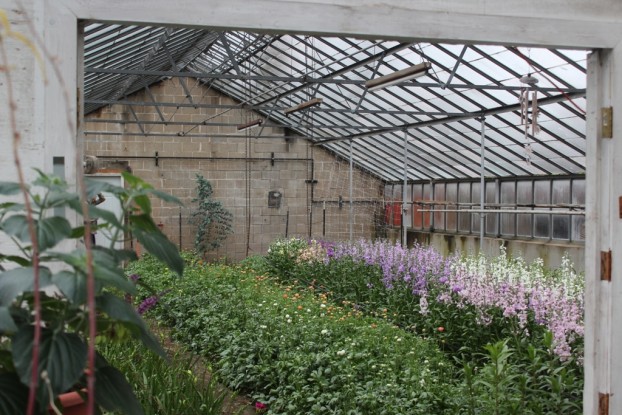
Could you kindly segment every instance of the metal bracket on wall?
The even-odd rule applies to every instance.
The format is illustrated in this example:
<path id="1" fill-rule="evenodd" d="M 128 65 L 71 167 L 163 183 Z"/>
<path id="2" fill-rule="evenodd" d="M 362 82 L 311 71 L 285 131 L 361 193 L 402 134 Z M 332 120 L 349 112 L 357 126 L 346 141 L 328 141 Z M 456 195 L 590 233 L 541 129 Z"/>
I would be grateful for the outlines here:
<path id="1" fill-rule="evenodd" d="M 156 168 L 159 164 L 159 154 L 156 150 L 154 158 L 155 162 L 155 163 Z"/>
<path id="2" fill-rule="evenodd" d="M 612 255 L 612 251 L 610 250 L 608 251 L 601 251 L 601 281 L 611 281 Z"/>

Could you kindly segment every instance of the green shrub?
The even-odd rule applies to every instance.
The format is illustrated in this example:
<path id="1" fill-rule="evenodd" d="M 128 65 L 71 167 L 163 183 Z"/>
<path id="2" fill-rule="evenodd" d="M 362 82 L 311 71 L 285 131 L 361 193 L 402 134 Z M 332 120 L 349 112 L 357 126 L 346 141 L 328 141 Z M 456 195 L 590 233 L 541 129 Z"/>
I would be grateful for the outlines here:
<path id="1" fill-rule="evenodd" d="M 197 185 L 197 196 L 191 200 L 197 205 L 191 216 L 191 223 L 196 225 L 195 246 L 195 250 L 203 256 L 208 252 L 221 246 L 227 236 L 233 232 L 232 224 L 233 220 L 233 216 L 231 212 L 224 208 L 220 202 L 212 198 L 213 192 L 210 182 L 201 175 L 197 173 L 196 177 Z"/>

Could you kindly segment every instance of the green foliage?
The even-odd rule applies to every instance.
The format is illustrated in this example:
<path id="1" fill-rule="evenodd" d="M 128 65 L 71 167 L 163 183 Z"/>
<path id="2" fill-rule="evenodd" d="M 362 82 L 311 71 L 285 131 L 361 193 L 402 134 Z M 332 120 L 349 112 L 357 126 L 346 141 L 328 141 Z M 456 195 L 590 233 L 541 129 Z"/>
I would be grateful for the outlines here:
<path id="1" fill-rule="evenodd" d="M 534 339 L 519 348 L 509 347 L 509 340 L 500 341 L 494 344 L 489 344 L 485 347 L 484 364 L 479 367 L 472 361 L 462 361 L 462 382 L 456 386 L 457 392 L 453 394 L 455 413 L 469 415 L 482 413 L 499 415 L 512 414 L 522 415 L 551 414 L 582 414 L 582 374 L 573 361 L 561 361 L 553 352 L 552 334 L 546 333 L 542 339 Z"/>
<path id="2" fill-rule="evenodd" d="M 372 317 L 380 318 L 424 338 L 435 341 L 439 347 L 455 365 L 459 375 L 453 388 L 450 414 L 581 414 L 583 372 L 581 364 L 573 357 L 562 359 L 555 353 L 552 335 L 530 315 L 523 326 L 516 317 L 505 317 L 502 309 L 492 308 L 486 310 L 489 321 L 482 325 L 481 311 L 472 305 L 451 303 L 438 300 L 442 292 L 432 284 L 428 285 L 426 310 L 422 313 L 419 296 L 413 295 L 412 285 L 396 279 L 392 281 L 390 290 L 384 285 L 382 269 L 378 266 L 356 261 L 347 256 L 324 261 L 325 256 L 313 254 L 313 244 L 296 239 L 274 242 L 264 260 L 252 259 L 252 264 L 283 284 L 312 293 L 325 295 L 334 301 Z M 540 263 L 533 266 L 540 279 L 567 285 L 567 292 L 576 292 L 581 289 L 573 283 L 578 277 L 564 271 L 548 272 Z M 518 260 L 504 262 L 500 259 L 493 264 L 497 275 L 511 267 L 523 266 Z M 581 357 L 581 339 L 576 339 L 572 346 Z M 439 276 L 428 276 L 433 279 Z"/>
<path id="3" fill-rule="evenodd" d="M 170 363 L 151 352 L 145 352 L 143 347 L 135 341 L 125 342 L 111 342 L 107 341 L 100 344 L 100 351 L 110 364 L 116 367 L 124 374 L 135 391 L 138 399 L 146 415 L 172 414 L 205 415 L 221 415 L 225 407 L 226 393 L 217 389 L 217 377 L 205 379 L 205 373 L 199 373 L 199 378 L 195 374 L 197 367 L 197 360 L 179 351 L 174 352 L 170 357 Z"/>
<path id="4" fill-rule="evenodd" d="M 10 202 L 0 204 L 0 237 L 7 238 L 14 244 L 11 254 L 0 252 L 0 383 L 18 379 L 19 384 L 9 388 L 0 387 L 0 412 L 4 414 L 24 413 L 33 364 L 34 328 L 38 323 L 42 327 L 38 359 L 38 379 L 48 379 L 37 386 L 37 400 L 40 411 L 45 412 L 49 402 L 61 393 L 84 388 L 86 384 L 86 363 L 89 313 L 86 301 L 87 274 L 87 253 L 81 241 L 85 234 L 83 225 L 73 227 L 66 218 L 51 216 L 51 209 L 62 207 L 81 216 L 83 207 L 78 195 L 69 191 L 66 182 L 38 171 L 38 177 L 27 190 L 38 250 L 34 249 L 24 203 Z M 121 202 L 122 212 L 118 218 L 107 211 L 88 205 L 89 214 L 106 220 L 100 231 L 109 233 L 112 243 L 110 247 L 98 246 L 91 250 L 95 286 L 97 327 L 101 334 L 128 333 L 162 356 L 163 351 L 134 309 L 115 294 L 135 293 L 135 285 L 128 281 L 121 266 L 125 261 L 136 259 L 132 252 L 114 249 L 114 243 L 131 233 L 151 252 L 179 275 L 183 273 L 184 263 L 176 248 L 159 230 L 149 215 L 151 208 L 148 195 L 160 195 L 149 184 L 134 176 L 124 174 L 126 188 L 103 183 L 88 182 L 88 195 L 106 191 L 116 196 Z M 128 414 L 141 414 L 142 410 L 125 378 L 100 356 L 96 366 L 96 402 L 104 409 L 115 409 Z M 0 182 L 0 196 L 15 196 L 20 187 L 17 183 Z M 40 322 L 35 321 L 34 281 L 36 277 L 41 291 Z M 79 247 L 70 252 L 60 244 Z"/>
<path id="5" fill-rule="evenodd" d="M 129 267 L 128 272 L 139 274 L 158 292 L 167 288 L 171 290 L 150 313 L 174 327 L 175 337 L 196 352 L 211 359 L 221 378 L 229 387 L 239 390 L 268 405 L 270 414 L 420 414 L 443 413 L 448 407 L 449 384 L 454 379 L 455 367 L 445 359 L 433 342 L 423 340 L 377 318 L 365 317 L 358 311 L 331 302 L 326 295 L 298 292 L 292 287 L 281 287 L 256 269 L 217 265 L 205 266 L 192 259 L 183 280 L 173 280 L 164 273 L 147 257 Z M 261 265 L 261 261 L 254 257 L 244 265 Z M 144 297 L 150 294 L 141 290 L 140 295 Z"/>
<path id="6" fill-rule="evenodd" d="M 233 216 L 228 210 L 224 208 L 220 202 L 212 198 L 213 192 L 210 182 L 198 173 L 196 177 L 197 185 L 197 196 L 191 201 L 197 204 L 196 210 L 192 213 L 191 221 L 196 227 L 195 246 L 195 250 L 204 256 L 208 252 L 221 246 L 227 236 L 233 232 L 232 224 Z"/>

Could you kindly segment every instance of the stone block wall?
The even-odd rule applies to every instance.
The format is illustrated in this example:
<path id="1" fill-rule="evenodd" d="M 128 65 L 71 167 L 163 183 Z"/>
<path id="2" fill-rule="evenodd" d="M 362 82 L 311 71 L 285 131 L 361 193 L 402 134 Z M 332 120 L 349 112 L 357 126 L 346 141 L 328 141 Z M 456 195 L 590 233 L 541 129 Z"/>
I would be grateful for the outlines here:
<path id="1" fill-rule="evenodd" d="M 178 106 L 160 106 L 161 115 L 151 105 L 115 105 L 103 107 L 85 117 L 85 154 L 96 156 L 100 171 L 109 171 L 106 166 L 119 161 L 126 161 L 134 174 L 146 180 L 158 189 L 176 195 L 185 205 L 181 207 L 154 200 L 154 218 L 171 240 L 185 249 L 193 249 L 195 231 L 189 220 L 193 209 L 192 200 L 196 192 L 196 174 L 202 174 L 212 185 L 215 198 L 234 215 L 234 233 L 228 237 L 223 246 L 211 254 L 212 259 L 221 258 L 237 261 L 249 255 L 265 253 L 271 242 L 278 238 L 294 236 L 330 240 L 344 240 L 350 238 L 350 221 L 353 238 L 371 238 L 378 235 L 383 186 L 382 182 L 368 173 L 353 168 L 353 208 L 351 221 L 349 198 L 349 163 L 318 147 L 313 147 L 302 137 L 296 138 L 279 126 L 265 126 L 259 139 L 254 137 L 258 130 L 253 128 L 245 137 L 231 137 L 242 135 L 235 126 L 260 117 L 245 108 L 209 108 L 210 105 L 236 106 L 237 102 L 190 79 L 186 79 L 193 103 L 201 105 L 196 108 L 191 104 L 177 79 L 173 78 L 149 87 L 156 101 L 182 104 Z M 278 207 L 269 207 L 269 192 L 276 192 L 282 196 Z M 136 102 L 147 102 L 152 99 L 144 92 L 127 98 Z M 206 125 L 194 126 L 183 123 L 205 121 Z"/>

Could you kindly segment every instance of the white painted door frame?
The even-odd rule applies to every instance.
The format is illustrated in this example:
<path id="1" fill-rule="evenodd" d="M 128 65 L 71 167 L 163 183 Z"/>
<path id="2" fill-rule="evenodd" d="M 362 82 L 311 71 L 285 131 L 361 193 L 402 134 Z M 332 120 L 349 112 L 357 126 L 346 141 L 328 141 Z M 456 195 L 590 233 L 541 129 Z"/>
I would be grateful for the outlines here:
<path id="1" fill-rule="evenodd" d="M 586 381 L 583 412 L 587 415 L 598 414 L 599 397 L 610 397 L 609 414 L 622 414 L 622 348 L 612 348 L 622 340 L 622 324 L 612 324 L 622 321 L 622 223 L 619 202 L 622 195 L 622 143 L 622 44 L 622 2 L 617 0 L 395 0 L 388 2 L 357 0 L 188 0 L 177 2 L 166 0 L 21 0 L 35 11 L 35 28 L 41 33 L 49 53 L 59 60 L 60 71 L 66 77 L 64 86 L 53 80 L 46 86 L 40 76 L 34 83 L 34 131 L 49 134 L 48 142 L 67 144 L 66 155 L 80 154 L 80 133 L 76 142 L 67 123 L 67 109 L 58 105 L 58 98 L 68 93 L 69 103 L 75 103 L 79 94 L 74 87 L 81 71 L 76 72 L 77 54 L 77 23 L 81 18 L 114 22 L 175 25 L 277 32 L 287 32 L 417 41 L 481 43 L 598 49 L 588 61 L 588 122 L 586 242 Z M 613 106 L 613 138 L 601 138 L 600 108 Z M 612 252 L 611 281 L 601 281 L 601 252 Z M 12 0 L 0 0 L 0 7 L 11 8 Z M 70 108 L 69 119 L 75 116 L 75 108 Z M 78 170 L 68 171 L 68 178 Z"/>

